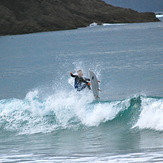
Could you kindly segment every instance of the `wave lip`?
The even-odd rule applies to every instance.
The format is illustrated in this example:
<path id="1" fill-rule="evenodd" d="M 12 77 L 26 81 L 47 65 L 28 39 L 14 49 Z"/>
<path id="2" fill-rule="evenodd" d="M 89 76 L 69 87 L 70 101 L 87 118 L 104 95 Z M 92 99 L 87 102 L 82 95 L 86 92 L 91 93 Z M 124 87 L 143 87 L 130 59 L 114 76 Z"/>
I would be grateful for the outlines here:
<path id="1" fill-rule="evenodd" d="M 102 123 L 104 123 L 108 121 L 112 121 L 121 111 L 123 111 L 129 107 L 129 100 L 127 99 L 128 100 L 120 101 L 110 102 L 98 103 L 91 105 L 87 105 L 92 109 L 88 110 L 86 109 L 80 118 L 80 119 L 82 123 L 83 124 L 87 126 L 98 126 Z"/>

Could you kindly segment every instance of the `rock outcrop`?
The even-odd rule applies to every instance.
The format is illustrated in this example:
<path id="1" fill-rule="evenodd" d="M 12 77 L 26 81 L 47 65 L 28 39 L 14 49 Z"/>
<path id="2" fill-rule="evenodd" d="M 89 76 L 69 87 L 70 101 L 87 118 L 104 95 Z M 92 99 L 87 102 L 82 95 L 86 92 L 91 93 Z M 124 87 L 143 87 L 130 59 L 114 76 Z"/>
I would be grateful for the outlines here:
<path id="1" fill-rule="evenodd" d="M 99 24 L 104 23 L 127 23 L 148 22 L 154 22 L 160 20 L 156 18 L 154 13 L 139 13 L 136 11 L 130 9 L 126 9 L 110 5 L 101 0 L 0 0 L 0 35 L 21 34 L 38 32 L 49 31 L 61 30 L 74 29 L 81 27 L 85 27 L 94 22 Z"/>

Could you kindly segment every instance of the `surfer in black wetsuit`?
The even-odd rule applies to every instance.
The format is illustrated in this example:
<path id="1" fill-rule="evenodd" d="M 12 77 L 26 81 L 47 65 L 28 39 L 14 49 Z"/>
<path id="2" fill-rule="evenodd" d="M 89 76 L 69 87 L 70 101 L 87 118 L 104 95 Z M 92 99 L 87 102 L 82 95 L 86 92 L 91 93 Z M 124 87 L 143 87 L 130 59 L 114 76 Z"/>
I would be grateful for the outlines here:
<path id="1" fill-rule="evenodd" d="M 73 73 L 70 73 L 71 77 L 74 77 L 75 78 L 74 87 L 77 91 L 80 91 L 87 87 L 89 90 L 91 89 L 90 84 L 91 86 L 90 82 L 87 82 L 91 80 L 87 78 L 85 78 L 83 77 L 83 73 L 82 70 L 78 70 L 77 73 L 79 75 L 73 75 Z"/>

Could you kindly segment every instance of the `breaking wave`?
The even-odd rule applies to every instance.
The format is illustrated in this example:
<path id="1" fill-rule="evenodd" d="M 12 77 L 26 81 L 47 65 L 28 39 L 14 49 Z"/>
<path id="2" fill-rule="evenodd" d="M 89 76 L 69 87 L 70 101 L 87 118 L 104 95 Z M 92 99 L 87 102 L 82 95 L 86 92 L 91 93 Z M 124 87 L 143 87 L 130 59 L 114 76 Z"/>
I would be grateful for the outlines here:
<path id="1" fill-rule="evenodd" d="M 109 126 L 112 122 L 116 121 L 117 122 L 113 125 L 117 125 L 123 121 L 129 129 L 135 128 L 144 129 L 150 129 L 159 131 L 163 131 L 163 98 L 154 98 L 141 96 L 137 96 L 130 98 L 122 100 L 110 101 L 94 101 L 91 93 L 85 92 L 79 93 L 74 91 L 70 92 L 58 92 L 43 98 L 40 94 L 39 90 L 35 90 L 28 93 L 24 99 L 4 99 L 0 100 L 0 130 L 5 132 L 6 131 L 11 131 L 16 132 L 19 134 L 30 134 L 39 133 L 56 132 L 62 129 L 78 129 L 81 127 L 97 127 L 104 124 Z"/>

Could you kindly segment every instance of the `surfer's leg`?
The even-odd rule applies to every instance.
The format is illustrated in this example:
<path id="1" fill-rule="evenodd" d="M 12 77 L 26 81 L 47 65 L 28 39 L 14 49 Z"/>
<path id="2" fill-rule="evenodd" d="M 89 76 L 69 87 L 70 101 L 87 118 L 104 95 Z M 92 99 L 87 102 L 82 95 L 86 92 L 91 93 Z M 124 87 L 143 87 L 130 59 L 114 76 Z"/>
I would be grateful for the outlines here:
<path id="1" fill-rule="evenodd" d="M 82 90 L 88 86 L 85 84 L 83 84 L 81 88 L 81 90 Z"/>
<path id="2" fill-rule="evenodd" d="M 86 84 L 85 83 L 82 87 L 82 89 L 86 88 L 87 87 L 90 91 L 91 89 L 90 85 Z"/>
<path id="3" fill-rule="evenodd" d="M 82 84 L 84 85 L 78 86 L 77 91 L 80 91 L 87 87 L 90 91 L 91 89 L 92 88 L 88 85 L 86 84 Z"/>
<path id="4" fill-rule="evenodd" d="M 77 89 L 77 91 L 81 91 L 83 89 L 82 86 L 78 86 Z"/>
<path id="5" fill-rule="evenodd" d="M 87 84 L 84 84 L 80 86 L 77 88 L 77 91 L 80 91 L 87 87 Z"/>

